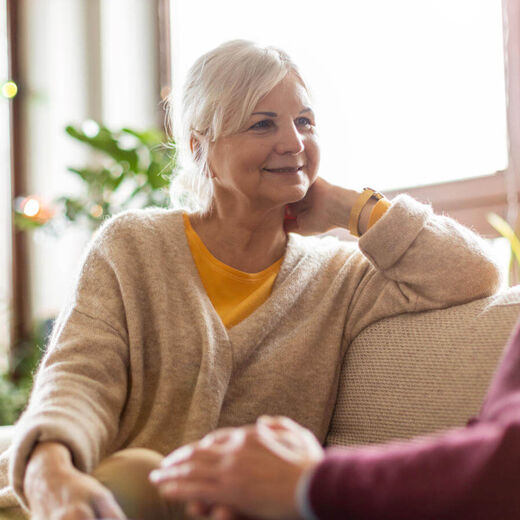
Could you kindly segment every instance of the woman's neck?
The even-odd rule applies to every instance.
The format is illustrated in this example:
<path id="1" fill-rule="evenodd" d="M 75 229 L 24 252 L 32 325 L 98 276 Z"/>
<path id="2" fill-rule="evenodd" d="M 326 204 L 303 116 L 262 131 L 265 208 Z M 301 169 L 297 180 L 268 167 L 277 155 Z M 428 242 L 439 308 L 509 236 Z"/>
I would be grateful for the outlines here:
<path id="1" fill-rule="evenodd" d="M 192 226 L 210 252 L 223 263 L 245 272 L 259 272 L 268 267 L 284 255 L 287 241 L 287 235 L 283 228 L 284 208 L 278 208 L 274 210 L 244 214 L 239 211 L 224 211 L 216 205 L 211 213 L 204 215 L 191 215 L 190 220 Z"/>

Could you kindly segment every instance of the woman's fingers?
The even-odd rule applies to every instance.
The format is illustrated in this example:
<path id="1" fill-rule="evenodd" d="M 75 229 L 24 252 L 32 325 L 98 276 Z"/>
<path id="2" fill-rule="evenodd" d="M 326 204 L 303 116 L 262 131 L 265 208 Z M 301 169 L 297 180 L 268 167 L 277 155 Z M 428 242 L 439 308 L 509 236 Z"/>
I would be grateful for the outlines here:
<path id="1" fill-rule="evenodd" d="M 299 226 L 298 225 L 297 219 L 293 219 L 286 219 L 284 222 L 284 229 L 286 233 L 295 232 L 297 232 Z"/>
<path id="2" fill-rule="evenodd" d="M 72 467 L 56 468 L 52 471 L 48 471 L 45 475 L 36 475 L 38 486 L 31 486 L 32 492 L 29 503 L 33 518 L 40 520 L 92 520 L 103 518 L 114 520 L 125 520 L 126 516 L 109 490 L 93 477 L 83 473 Z"/>
<path id="3" fill-rule="evenodd" d="M 300 201 L 288 204 L 285 209 L 285 214 L 289 217 L 295 216 L 306 209 L 310 207 L 309 197 L 306 197 Z"/>

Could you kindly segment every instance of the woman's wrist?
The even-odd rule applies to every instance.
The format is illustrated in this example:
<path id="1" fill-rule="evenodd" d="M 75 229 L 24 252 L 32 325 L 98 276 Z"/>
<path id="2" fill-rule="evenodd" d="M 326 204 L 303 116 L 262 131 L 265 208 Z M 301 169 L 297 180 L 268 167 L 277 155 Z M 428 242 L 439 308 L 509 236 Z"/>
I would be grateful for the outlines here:
<path id="1" fill-rule="evenodd" d="M 31 482 L 38 481 L 49 471 L 56 472 L 69 470 L 73 468 L 72 457 L 70 451 L 65 445 L 58 442 L 43 442 L 37 444 L 34 448 L 27 464 L 24 480 L 24 490 L 26 495 L 30 492 Z"/>
<path id="2" fill-rule="evenodd" d="M 361 192 L 344 188 L 337 186 L 332 186 L 329 202 L 329 216 L 331 223 L 331 227 L 338 227 L 348 229 L 349 220 L 351 211 L 356 201 L 361 194 Z M 360 214 L 358 222 L 358 228 L 361 235 L 368 230 L 368 224 L 371 212 L 378 201 L 371 197 L 364 206 Z"/>
<path id="3" fill-rule="evenodd" d="M 343 228 L 348 229 L 348 225 L 350 213 L 352 207 L 359 194 L 356 191 L 340 187 L 335 185 L 331 185 L 330 194 L 327 201 L 328 213 L 331 228 Z"/>

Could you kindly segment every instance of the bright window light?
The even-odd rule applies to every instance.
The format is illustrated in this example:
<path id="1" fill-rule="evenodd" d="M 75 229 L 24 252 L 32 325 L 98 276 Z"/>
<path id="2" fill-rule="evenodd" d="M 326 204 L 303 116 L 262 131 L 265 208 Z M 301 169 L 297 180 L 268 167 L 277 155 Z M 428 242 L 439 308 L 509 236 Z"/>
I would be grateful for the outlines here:
<path id="1" fill-rule="evenodd" d="M 370 185 L 382 190 L 435 183 L 490 174 L 507 168 L 507 151 L 501 2 L 497 0 L 350 0 L 317 2 L 313 0 L 264 0 L 261 4 L 240 0 L 171 0 L 172 16 L 173 91 L 180 90 L 186 71 L 198 56 L 226 40 L 242 38 L 279 46 L 290 54 L 302 70 L 313 92 L 322 149 L 321 175 L 332 182 L 354 188 Z"/>

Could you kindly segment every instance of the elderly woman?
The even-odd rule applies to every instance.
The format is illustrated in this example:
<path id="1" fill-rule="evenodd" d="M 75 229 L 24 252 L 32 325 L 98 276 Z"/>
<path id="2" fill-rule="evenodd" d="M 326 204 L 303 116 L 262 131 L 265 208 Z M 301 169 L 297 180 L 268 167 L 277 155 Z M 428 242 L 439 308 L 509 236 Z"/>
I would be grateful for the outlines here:
<path id="1" fill-rule="evenodd" d="M 361 192 L 332 185 L 318 177 L 319 151 L 316 120 L 307 86 L 297 68 L 283 51 L 234 40 L 202 56 L 190 70 L 183 97 L 182 127 L 177 138 L 183 168 L 177 182 L 191 190 L 197 211 L 151 209 L 125 212 L 108 221 L 95 236 L 87 252 L 71 303 L 61 313 L 36 379 L 30 405 L 19 422 L 10 465 L 10 479 L 18 499 L 39 518 L 122 518 L 122 511 L 106 489 L 96 467 L 109 456 L 127 448 L 149 448 L 163 455 L 220 427 L 252 423 L 263 414 L 288 416 L 314 433 L 321 443 L 325 438 L 335 401 L 341 360 L 352 339 L 369 324 L 385 316 L 447 306 L 492 294 L 499 284 L 497 267 L 488 257 L 481 239 L 449 218 L 434 215 L 429 207 L 403 195 L 390 202 L 369 188 Z M 343 227 L 359 238 L 359 248 L 332 238 L 303 237 L 336 228 Z M 131 480 L 133 471 L 119 469 L 121 480 Z"/>

